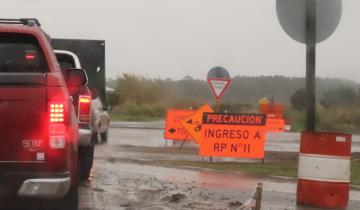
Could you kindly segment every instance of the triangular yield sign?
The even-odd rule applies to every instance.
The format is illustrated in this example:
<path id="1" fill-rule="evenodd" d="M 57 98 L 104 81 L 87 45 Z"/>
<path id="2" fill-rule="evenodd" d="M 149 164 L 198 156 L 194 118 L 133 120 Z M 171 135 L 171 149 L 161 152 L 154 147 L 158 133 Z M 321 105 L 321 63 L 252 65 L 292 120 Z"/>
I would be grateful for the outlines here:
<path id="1" fill-rule="evenodd" d="M 215 78 L 210 78 L 212 79 L 208 79 L 208 82 L 214 95 L 218 101 L 221 97 L 222 97 L 226 90 L 229 86 L 231 82 L 231 79 Z"/>

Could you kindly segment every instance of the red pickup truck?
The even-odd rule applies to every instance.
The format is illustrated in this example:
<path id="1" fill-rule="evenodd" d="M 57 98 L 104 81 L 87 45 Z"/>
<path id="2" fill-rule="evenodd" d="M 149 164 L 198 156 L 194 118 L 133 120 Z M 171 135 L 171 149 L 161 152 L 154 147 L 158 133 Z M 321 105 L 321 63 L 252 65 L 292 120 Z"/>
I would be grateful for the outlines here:
<path id="1" fill-rule="evenodd" d="M 52 209 L 73 210 L 78 209 L 78 120 L 69 90 L 85 85 L 87 81 L 86 75 L 82 69 L 60 69 L 47 35 L 43 31 L 36 19 L 0 19 L 0 200 L 15 198 L 25 198 L 29 200 L 40 200 L 44 207 Z"/>

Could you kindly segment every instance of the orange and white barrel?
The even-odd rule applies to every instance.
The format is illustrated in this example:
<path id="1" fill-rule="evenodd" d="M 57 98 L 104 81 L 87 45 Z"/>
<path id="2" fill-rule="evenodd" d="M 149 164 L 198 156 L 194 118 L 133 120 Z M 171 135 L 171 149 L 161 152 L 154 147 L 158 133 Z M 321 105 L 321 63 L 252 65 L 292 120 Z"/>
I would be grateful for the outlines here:
<path id="1" fill-rule="evenodd" d="M 298 173 L 297 194 L 297 203 L 301 205 L 306 205 L 324 208 L 346 208 L 348 204 L 350 187 L 351 149 L 351 135 L 347 134 L 343 134 L 319 132 L 302 132 L 301 138 Z"/>

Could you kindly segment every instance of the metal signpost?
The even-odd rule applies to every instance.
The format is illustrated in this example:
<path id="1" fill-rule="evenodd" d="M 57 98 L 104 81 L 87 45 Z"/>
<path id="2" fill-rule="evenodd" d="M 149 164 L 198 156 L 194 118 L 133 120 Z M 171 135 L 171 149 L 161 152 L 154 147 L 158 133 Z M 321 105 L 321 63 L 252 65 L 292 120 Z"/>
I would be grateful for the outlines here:
<path id="1" fill-rule="evenodd" d="M 216 101 L 215 113 L 216 112 L 220 112 L 220 107 L 221 99 L 223 95 L 231 83 L 231 80 L 229 72 L 224 68 L 219 66 L 211 69 L 208 73 L 207 77 L 208 83 L 215 97 Z"/>
<path id="2" fill-rule="evenodd" d="M 226 90 L 229 86 L 231 84 L 231 80 L 229 72 L 224 68 L 219 66 L 212 68 L 208 73 L 207 77 L 208 83 L 216 99 L 215 113 L 219 113 L 221 110 L 221 99 Z M 212 162 L 212 157 L 210 157 L 210 161 Z"/>
<path id="3" fill-rule="evenodd" d="M 315 116 L 316 112 L 315 109 L 316 103 L 315 87 L 316 79 L 315 73 L 316 65 L 316 0 L 308 0 L 306 6 L 306 108 L 307 106 L 306 112 L 306 116 L 305 129 L 309 131 L 315 131 L 316 127 L 315 122 L 316 121 Z"/>
<path id="4" fill-rule="evenodd" d="M 316 44 L 327 39 L 336 29 L 341 18 L 342 8 L 342 0 L 277 0 L 277 13 L 281 25 L 288 35 L 297 41 L 306 44 L 306 122 L 305 126 L 306 130 L 301 133 L 300 143 L 299 168 L 298 175 L 296 200 L 297 204 L 322 208 L 345 209 L 349 201 L 349 175 L 342 176 L 344 174 L 348 174 L 351 167 L 349 163 L 340 163 L 341 166 L 348 164 L 347 168 L 342 170 L 336 162 L 323 161 L 323 157 L 333 157 L 340 154 L 347 155 L 351 154 L 351 135 L 331 132 L 316 132 L 315 91 L 316 48 Z M 341 176 L 334 178 L 335 172 L 341 170 Z M 310 150 L 311 156 L 303 156 Z M 338 180 L 335 182 L 328 182 L 328 177 L 332 180 Z M 337 142 L 341 142 L 341 147 Z"/>
<path id="5" fill-rule="evenodd" d="M 315 131 L 316 127 L 315 123 L 316 119 L 315 118 L 316 114 L 315 109 L 315 85 L 316 53 L 316 44 L 325 40 L 335 31 L 340 21 L 342 13 L 342 0 L 277 0 L 276 5 L 278 18 L 282 27 L 290 37 L 299 42 L 306 44 L 306 113 L 306 123 L 305 127 L 307 131 Z"/>

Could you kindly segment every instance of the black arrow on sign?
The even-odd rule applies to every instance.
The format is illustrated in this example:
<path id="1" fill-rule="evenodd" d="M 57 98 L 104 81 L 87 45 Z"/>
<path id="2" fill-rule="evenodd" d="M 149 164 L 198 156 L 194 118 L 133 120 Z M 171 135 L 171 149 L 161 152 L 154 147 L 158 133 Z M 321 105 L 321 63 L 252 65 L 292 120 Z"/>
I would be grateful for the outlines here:
<path id="1" fill-rule="evenodd" d="M 167 130 L 172 134 L 176 132 L 176 129 L 174 128 L 170 128 L 172 129 Z"/>

